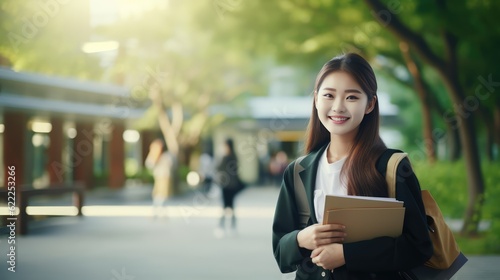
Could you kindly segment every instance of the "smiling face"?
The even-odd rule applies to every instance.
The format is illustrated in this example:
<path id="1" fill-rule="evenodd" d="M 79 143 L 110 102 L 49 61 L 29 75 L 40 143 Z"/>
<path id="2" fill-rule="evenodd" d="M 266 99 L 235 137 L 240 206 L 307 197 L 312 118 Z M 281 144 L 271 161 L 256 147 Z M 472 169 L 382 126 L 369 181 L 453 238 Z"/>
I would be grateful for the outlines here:
<path id="1" fill-rule="evenodd" d="M 330 133 L 332 138 L 336 136 L 351 140 L 356 136 L 359 126 L 365 115 L 372 111 L 375 103 L 375 98 L 372 99 L 372 102 L 368 102 L 368 98 L 361 87 L 351 75 L 345 72 L 340 71 L 336 71 L 327 75 L 315 95 L 315 104 L 319 119 L 323 125 Z"/>

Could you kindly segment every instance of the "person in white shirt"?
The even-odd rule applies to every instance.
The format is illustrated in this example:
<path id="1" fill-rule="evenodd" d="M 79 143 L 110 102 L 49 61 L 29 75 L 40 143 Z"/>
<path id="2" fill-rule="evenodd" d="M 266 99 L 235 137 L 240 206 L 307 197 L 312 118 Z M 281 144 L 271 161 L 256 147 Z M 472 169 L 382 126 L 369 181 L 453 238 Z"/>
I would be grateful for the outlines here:
<path id="1" fill-rule="evenodd" d="M 172 177 L 171 175 L 173 163 L 173 157 L 166 149 L 165 143 L 160 139 L 155 139 L 150 145 L 150 150 L 145 161 L 145 166 L 152 171 L 154 179 L 154 184 L 152 192 L 153 208 L 153 217 L 162 216 L 166 216 L 164 206 L 167 199 L 171 194 L 172 190 Z"/>

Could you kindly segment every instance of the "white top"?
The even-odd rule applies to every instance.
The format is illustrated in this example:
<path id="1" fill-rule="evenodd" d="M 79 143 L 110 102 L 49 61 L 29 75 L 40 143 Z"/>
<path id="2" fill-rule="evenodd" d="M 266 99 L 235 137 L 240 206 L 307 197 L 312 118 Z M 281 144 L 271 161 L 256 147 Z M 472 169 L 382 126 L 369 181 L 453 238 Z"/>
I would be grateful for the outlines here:
<path id="1" fill-rule="evenodd" d="M 325 195 L 347 195 L 347 186 L 345 180 L 341 184 L 340 176 L 340 172 L 345 161 L 346 157 L 343 158 L 333 163 L 328 163 L 327 156 L 328 147 L 321 157 L 319 162 L 316 179 L 316 185 L 314 193 L 314 202 L 315 214 L 317 219 L 319 223 L 322 223 L 325 203 Z"/>
<path id="2" fill-rule="evenodd" d="M 146 158 L 145 166 L 153 171 L 153 175 L 155 178 L 160 177 L 168 178 L 171 174 L 171 170 L 174 160 L 173 156 L 168 152 L 163 152 L 155 163 L 151 157 Z"/>

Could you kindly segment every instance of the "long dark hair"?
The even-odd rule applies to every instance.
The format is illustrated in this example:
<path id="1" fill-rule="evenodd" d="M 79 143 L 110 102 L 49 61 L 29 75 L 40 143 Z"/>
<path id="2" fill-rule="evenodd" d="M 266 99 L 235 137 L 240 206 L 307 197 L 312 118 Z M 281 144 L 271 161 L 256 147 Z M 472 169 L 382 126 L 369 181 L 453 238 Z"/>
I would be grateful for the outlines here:
<path id="1" fill-rule="evenodd" d="M 231 138 L 227 138 L 225 141 L 226 146 L 230 149 L 229 150 L 230 155 L 236 157 L 236 154 L 234 148 L 234 142 Z"/>
<path id="2" fill-rule="evenodd" d="M 379 132 L 379 113 L 378 100 L 376 96 L 377 92 L 377 84 L 375 75 L 372 68 L 366 60 L 358 54 L 352 53 L 348 53 L 336 57 L 325 63 L 317 76 L 314 88 L 314 95 L 315 97 L 324 79 L 330 74 L 337 71 L 341 71 L 350 74 L 362 88 L 368 98 L 368 105 L 375 99 L 374 109 L 369 113 L 365 115 L 360 125 L 352 147 L 341 171 L 341 178 L 347 178 L 347 187 L 349 195 L 381 196 L 388 196 L 386 180 L 375 168 L 376 161 L 385 150 L 386 146 L 380 137 Z M 307 128 L 306 135 L 305 152 L 306 154 L 317 150 L 331 141 L 330 134 L 328 130 L 324 127 L 319 119 L 316 108 L 314 97 L 311 117 Z"/>

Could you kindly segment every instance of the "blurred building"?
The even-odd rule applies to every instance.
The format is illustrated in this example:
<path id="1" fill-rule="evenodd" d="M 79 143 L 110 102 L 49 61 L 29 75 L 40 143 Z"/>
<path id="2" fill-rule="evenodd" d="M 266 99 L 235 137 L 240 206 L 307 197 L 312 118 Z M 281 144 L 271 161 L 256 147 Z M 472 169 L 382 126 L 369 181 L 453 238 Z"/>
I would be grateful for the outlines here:
<path id="1" fill-rule="evenodd" d="M 136 149 L 143 150 L 137 144 L 141 138 L 138 131 L 127 130 L 128 121 L 141 117 L 144 109 L 130 102 L 128 89 L 114 85 L 96 83 L 29 73 L 23 73 L 0 67 L 0 136 L 2 161 L 0 162 L 3 182 L 6 186 L 6 171 L 8 166 L 16 166 L 16 185 L 31 184 L 36 188 L 41 188 L 58 183 L 76 181 L 84 182 L 87 187 L 93 187 L 97 177 L 103 177 L 105 184 L 115 188 L 123 186 L 125 179 L 125 168 L 126 146 L 130 144 Z M 139 163 L 143 159 L 136 158 Z M 134 155 L 141 155 L 140 151 Z"/>

